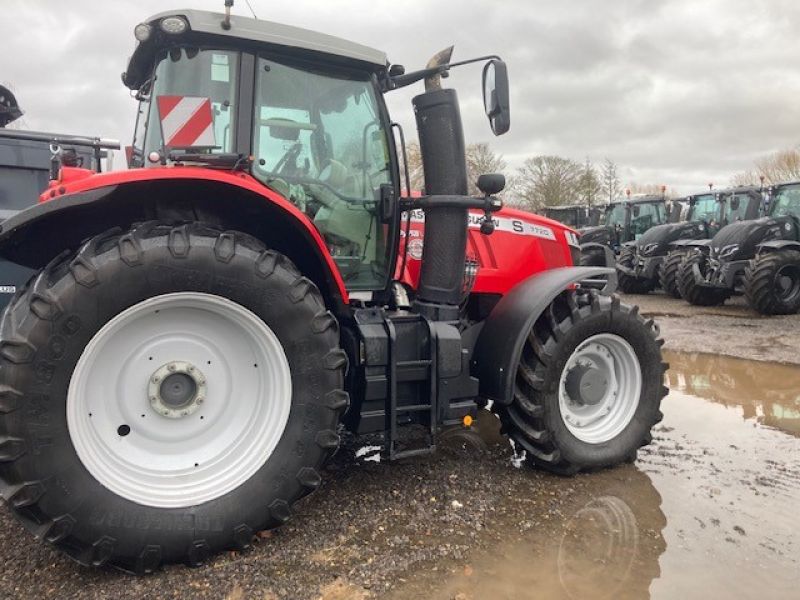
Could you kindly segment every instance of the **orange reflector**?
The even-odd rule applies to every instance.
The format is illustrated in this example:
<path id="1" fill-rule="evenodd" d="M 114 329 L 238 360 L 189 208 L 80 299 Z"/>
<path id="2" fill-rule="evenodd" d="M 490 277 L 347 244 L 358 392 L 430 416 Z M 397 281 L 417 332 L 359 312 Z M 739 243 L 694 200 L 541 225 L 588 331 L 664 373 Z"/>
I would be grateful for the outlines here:
<path id="1" fill-rule="evenodd" d="M 470 415 L 465 415 L 463 418 L 463 425 L 468 428 L 472 425 L 473 421 L 473 417 Z"/>

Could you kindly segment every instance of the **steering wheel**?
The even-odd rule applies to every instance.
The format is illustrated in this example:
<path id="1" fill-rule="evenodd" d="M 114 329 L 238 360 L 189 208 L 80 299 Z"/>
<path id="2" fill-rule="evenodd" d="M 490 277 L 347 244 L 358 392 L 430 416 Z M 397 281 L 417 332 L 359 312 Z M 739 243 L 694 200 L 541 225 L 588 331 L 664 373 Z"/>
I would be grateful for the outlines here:
<path id="1" fill-rule="evenodd" d="M 295 175 L 297 170 L 296 161 L 303 147 L 301 142 L 296 142 L 287 150 L 276 164 L 273 171 L 278 174 L 291 176 Z M 292 172 L 288 172 L 290 165 L 291 165 Z"/>

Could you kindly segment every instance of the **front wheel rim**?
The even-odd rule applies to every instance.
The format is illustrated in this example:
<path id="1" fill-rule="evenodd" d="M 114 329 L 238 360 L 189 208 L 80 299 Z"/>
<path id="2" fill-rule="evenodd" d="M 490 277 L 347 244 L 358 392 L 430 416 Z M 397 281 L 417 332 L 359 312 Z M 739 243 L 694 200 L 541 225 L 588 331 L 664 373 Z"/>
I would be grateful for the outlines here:
<path id="1" fill-rule="evenodd" d="M 590 337 L 579 344 L 565 364 L 559 383 L 559 407 L 562 421 L 570 433 L 578 439 L 589 444 L 599 444 L 612 440 L 628 426 L 637 410 L 642 390 L 642 374 L 638 356 L 629 342 L 616 334 L 602 333 Z M 574 391 L 568 384 L 569 378 L 574 376 L 576 369 L 592 373 L 604 390 L 589 402 Z"/>
<path id="2" fill-rule="evenodd" d="M 235 302 L 211 294 L 182 292 L 153 297 L 128 308 L 109 321 L 94 335 L 78 360 L 70 382 L 67 399 L 67 422 L 70 438 L 81 462 L 99 483 L 121 497 L 143 505 L 165 508 L 189 507 L 221 497 L 251 478 L 269 459 L 285 430 L 291 407 L 292 385 L 288 360 L 278 337 L 258 316 Z"/>

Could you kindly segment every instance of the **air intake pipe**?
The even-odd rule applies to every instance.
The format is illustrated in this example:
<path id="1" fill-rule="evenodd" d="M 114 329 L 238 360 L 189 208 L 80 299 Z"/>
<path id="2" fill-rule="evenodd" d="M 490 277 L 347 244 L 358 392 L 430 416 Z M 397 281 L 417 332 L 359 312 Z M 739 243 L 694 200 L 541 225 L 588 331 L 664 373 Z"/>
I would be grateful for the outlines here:
<path id="1" fill-rule="evenodd" d="M 417 311 L 432 319 L 450 321 L 458 319 L 458 307 L 461 300 L 465 265 L 468 216 L 467 208 L 448 206 L 425 206 L 424 245 L 416 305 Z M 425 79 L 426 92 L 412 99 L 417 125 L 427 195 L 467 196 L 468 184 L 463 130 L 456 90 L 441 88 L 440 74 Z M 452 52 L 451 47 L 433 57 L 428 64 L 429 68 L 448 63 Z"/>

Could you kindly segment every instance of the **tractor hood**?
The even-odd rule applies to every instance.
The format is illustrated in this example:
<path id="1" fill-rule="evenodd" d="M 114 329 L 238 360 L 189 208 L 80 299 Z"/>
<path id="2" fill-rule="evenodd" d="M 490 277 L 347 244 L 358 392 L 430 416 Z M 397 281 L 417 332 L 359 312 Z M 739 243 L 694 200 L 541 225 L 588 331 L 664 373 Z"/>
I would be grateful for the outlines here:
<path id="1" fill-rule="evenodd" d="M 650 256 L 666 254 L 669 248 L 669 244 L 681 239 L 703 239 L 706 235 L 706 230 L 705 225 L 701 222 L 683 222 L 679 223 L 664 224 L 653 227 L 647 230 L 636 242 L 639 249 L 640 254 L 644 256 Z"/>
<path id="2" fill-rule="evenodd" d="M 581 229 L 578 231 L 581 235 L 580 240 L 580 244 L 589 243 L 609 244 L 611 240 L 611 233 L 608 227 L 604 226 L 594 226 Z"/>
<path id="3" fill-rule="evenodd" d="M 766 241 L 793 237 L 796 226 L 795 220 L 791 217 L 765 217 L 760 219 L 748 221 L 740 221 L 727 225 L 718 232 L 711 241 L 711 248 L 714 253 L 726 260 L 741 260 L 748 259 L 754 256 L 757 245 Z"/>

